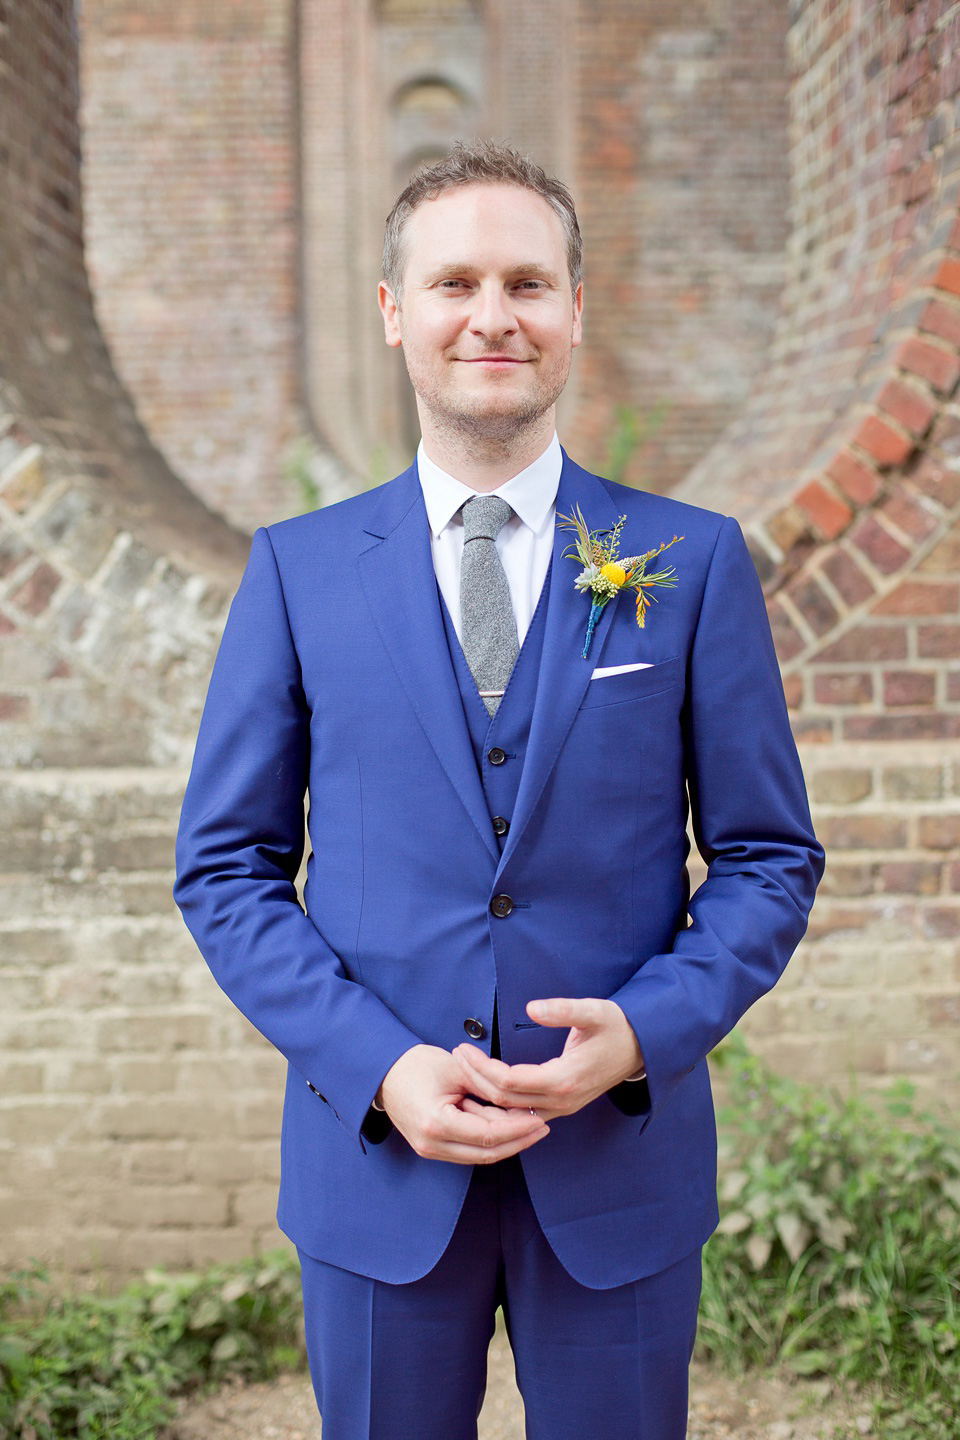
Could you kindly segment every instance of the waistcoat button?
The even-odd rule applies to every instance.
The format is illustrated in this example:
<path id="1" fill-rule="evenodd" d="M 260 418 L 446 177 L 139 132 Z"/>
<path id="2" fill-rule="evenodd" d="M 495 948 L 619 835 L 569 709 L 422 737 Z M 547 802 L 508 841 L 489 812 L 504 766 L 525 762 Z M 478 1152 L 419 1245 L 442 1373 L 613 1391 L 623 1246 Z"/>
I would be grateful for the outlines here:
<path id="1" fill-rule="evenodd" d="M 488 753 L 487 757 L 491 764 L 498 766 L 504 763 L 506 756 L 505 751 L 499 747 L 493 747 Z"/>
<path id="2" fill-rule="evenodd" d="M 485 1033 L 483 1024 L 477 1018 L 469 1017 L 463 1021 L 463 1027 L 468 1036 L 473 1039 L 481 1039 Z"/>
<path id="3" fill-rule="evenodd" d="M 501 894 L 494 897 L 490 907 L 494 915 L 502 918 L 509 915 L 514 907 L 514 903 L 509 895 Z"/>
<path id="4" fill-rule="evenodd" d="M 494 816 L 492 822 L 495 833 L 499 836 L 506 835 L 509 829 L 509 821 L 503 817 L 499 816 Z"/>

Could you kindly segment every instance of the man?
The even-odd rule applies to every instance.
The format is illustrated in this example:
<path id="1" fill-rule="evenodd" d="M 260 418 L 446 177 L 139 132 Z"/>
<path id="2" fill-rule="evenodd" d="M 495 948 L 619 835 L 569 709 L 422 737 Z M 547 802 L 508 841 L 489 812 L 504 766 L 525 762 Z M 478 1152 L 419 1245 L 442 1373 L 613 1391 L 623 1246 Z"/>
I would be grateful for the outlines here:
<path id="1" fill-rule="evenodd" d="M 581 240 L 569 191 L 508 146 L 462 145 L 411 181 L 388 218 L 379 299 L 388 345 L 402 346 L 423 431 L 415 463 L 385 486 L 257 532 L 214 668 L 178 835 L 177 901 L 220 986 L 288 1060 L 278 1222 L 300 1253 L 309 1362 L 327 1440 L 461 1440 L 475 1435 L 496 1308 L 503 1305 L 531 1440 L 683 1440 L 703 1245 L 717 1224 L 715 1123 L 706 1055 L 779 976 L 801 937 L 822 871 L 760 585 L 735 519 L 613 483 L 581 470 L 558 445 L 554 415 L 582 329 Z M 653 582 L 642 627 L 627 575 L 676 535 L 673 585 Z M 708 878 L 690 898 L 685 827 L 689 810 Z M 598 545 L 589 584 L 566 524 L 579 516 Z M 295 896 L 307 789 L 311 848 L 303 912 Z"/>

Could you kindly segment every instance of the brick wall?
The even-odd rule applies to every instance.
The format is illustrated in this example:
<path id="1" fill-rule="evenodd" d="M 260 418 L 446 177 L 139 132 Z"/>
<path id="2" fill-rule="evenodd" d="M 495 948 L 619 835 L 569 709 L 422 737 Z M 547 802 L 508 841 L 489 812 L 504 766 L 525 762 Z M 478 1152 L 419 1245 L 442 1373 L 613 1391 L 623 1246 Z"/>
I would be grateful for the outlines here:
<path id="1" fill-rule="evenodd" d="M 98 328 L 84 266 L 76 42 L 68 0 L 25 0 L 4 16 L 0 191 L 0 778 L 0 967 L 5 1001 L 0 1025 L 0 1265 L 36 1255 L 118 1278 L 147 1263 L 198 1264 L 273 1243 L 283 1062 L 218 991 L 171 903 L 174 830 L 210 663 L 248 544 L 186 491 L 143 430 Z M 799 8 L 788 33 L 791 237 L 782 258 L 783 296 L 767 359 L 755 300 L 775 274 L 747 262 L 775 249 L 775 134 L 730 110 L 729 134 L 758 131 L 755 192 L 771 190 L 753 251 L 744 238 L 727 301 L 719 263 L 710 273 L 701 349 L 742 312 L 737 385 L 759 374 L 739 416 L 673 493 L 739 517 L 764 582 L 827 869 L 806 938 L 780 984 L 750 1012 L 743 1029 L 779 1068 L 824 1083 L 883 1085 L 903 1073 L 946 1104 L 960 1096 L 958 920 L 960 885 L 958 525 L 960 521 L 960 248 L 957 225 L 955 5 L 841 6 L 824 0 Z M 631 284 L 642 218 L 659 232 L 663 353 L 678 352 L 684 263 L 668 286 L 670 215 L 676 213 L 678 254 L 688 259 L 698 206 L 671 211 L 668 154 L 636 186 L 629 178 L 662 118 L 672 145 L 686 137 L 706 211 L 716 193 L 676 95 L 741 94 L 733 47 L 703 38 L 718 22 L 691 11 L 691 34 L 657 31 L 645 7 L 612 6 L 581 39 L 584 92 L 572 123 L 565 79 L 555 156 L 603 168 L 629 219 L 622 253 L 594 245 L 597 290 Z M 594 336 L 610 367 L 610 400 L 646 394 L 636 349 L 616 361 L 616 308 L 597 306 Z M 602 402 L 600 371 L 581 370 L 570 396 L 588 421 Z M 484 62 L 489 95 L 515 91 L 517 75 L 495 47 Z M 771 5 L 762 21 L 745 66 L 774 50 L 777 17 Z M 553 125 L 527 95 L 519 114 L 538 144 Z M 602 189 L 586 177 L 586 223 L 603 230 Z M 389 24 L 421 24 L 424 6 L 405 0 Z M 176 13 L 160 2 L 140 9 L 147 28 Z M 630 126 L 647 114 L 647 139 L 630 150 Z M 621 25 L 624 77 L 610 82 Z M 331 250 L 331 273 L 348 274 L 344 251 Z M 134 6 L 111 6 L 129 25 Z M 730 6 L 725 23 L 748 23 Z"/>
<path id="2" fill-rule="evenodd" d="M 663 405 L 663 423 L 630 462 L 629 479 L 661 492 L 680 479 L 736 415 L 766 355 L 783 280 L 788 176 L 786 10 L 779 0 L 699 0 L 677 12 L 652 0 L 544 0 L 389 4 L 334 0 L 207 6 L 189 0 L 86 0 L 82 9 L 82 109 L 89 260 L 98 309 L 116 364 L 150 433 L 175 470 L 212 508 L 246 529 L 304 507 L 304 494 L 286 474 L 293 441 L 303 436 L 325 500 L 386 478 L 409 463 L 419 434 L 402 355 L 385 347 L 376 296 L 383 223 L 397 191 L 416 161 L 442 152 L 456 136 L 489 135 L 511 140 L 568 180 L 578 201 L 586 244 L 585 335 L 559 415 L 564 440 L 586 465 L 603 466 L 620 406 L 644 415 Z M 433 101 L 417 106 L 417 82 L 427 82 Z"/>
<path id="3" fill-rule="evenodd" d="M 191 0 L 84 1 L 81 12 L 81 82 L 87 253 L 100 321 L 119 374 L 135 397 L 140 417 L 172 466 L 212 509 L 251 531 L 261 518 L 297 513 L 307 502 L 284 468 L 295 438 L 309 429 L 301 407 L 298 354 L 298 212 L 295 7 L 283 1 L 204 6 Z"/>

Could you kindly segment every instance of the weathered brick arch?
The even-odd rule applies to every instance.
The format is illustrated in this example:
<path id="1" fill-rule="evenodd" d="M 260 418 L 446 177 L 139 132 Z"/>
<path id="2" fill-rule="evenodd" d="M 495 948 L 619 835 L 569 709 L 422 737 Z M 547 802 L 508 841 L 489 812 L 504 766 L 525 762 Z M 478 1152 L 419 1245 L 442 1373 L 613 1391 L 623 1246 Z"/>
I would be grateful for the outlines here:
<path id="1" fill-rule="evenodd" d="M 220 994 L 185 934 L 170 897 L 173 831 L 205 680 L 247 543 L 189 496 L 145 435 L 102 342 L 83 266 L 75 37 L 69 1 L 21 0 L 0 42 L 16 88 L 0 97 L 0 131 L 8 156 L 0 177 L 0 732 L 4 740 L 0 946 L 4 977 L 0 1150 L 17 1150 L 17 1189 L 3 1198 L 0 1263 L 34 1255 L 123 1274 L 149 1261 L 188 1265 L 273 1242 L 281 1063 Z M 749 1016 L 749 1035 L 783 1067 L 824 1080 L 843 1079 L 847 1065 L 879 1084 L 896 1072 L 956 1094 L 960 771 L 958 724 L 960 429 L 954 395 L 960 364 L 960 248 L 955 214 L 960 173 L 953 115 L 958 85 L 958 6 L 814 3 L 796 6 L 792 20 L 793 225 L 780 316 L 766 369 L 740 415 L 673 493 L 740 518 L 765 585 L 828 868 L 807 938 L 780 986 Z M 622 184 L 625 146 L 603 160 Z"/>

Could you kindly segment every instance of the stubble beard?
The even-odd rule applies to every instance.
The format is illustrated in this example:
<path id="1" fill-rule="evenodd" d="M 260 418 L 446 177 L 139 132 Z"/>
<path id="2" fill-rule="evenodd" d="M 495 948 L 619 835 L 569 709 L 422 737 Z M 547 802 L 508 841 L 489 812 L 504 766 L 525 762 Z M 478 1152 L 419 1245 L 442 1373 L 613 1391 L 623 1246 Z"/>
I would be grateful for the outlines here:
<path id="1" fill-rule="evenodd" d="M 435 431 L 446 442 L 459 445 L 470 458 L 489 461 L 509 457 L 523 439 L 553 407 L 565 387 L 570 367 L 570 356 L 551 376 L 539 391 L 522 399 L 508 410 L 471 409 L 466 405 L 453 405 L 449 394 L 410 366 L 409 356 L 405 355 L 409 378 L 417 395 L 419 407 L 426 410 Z"/>

